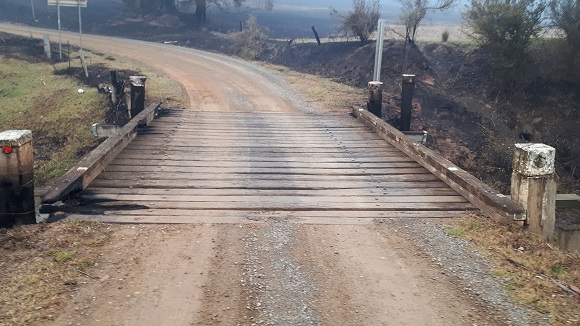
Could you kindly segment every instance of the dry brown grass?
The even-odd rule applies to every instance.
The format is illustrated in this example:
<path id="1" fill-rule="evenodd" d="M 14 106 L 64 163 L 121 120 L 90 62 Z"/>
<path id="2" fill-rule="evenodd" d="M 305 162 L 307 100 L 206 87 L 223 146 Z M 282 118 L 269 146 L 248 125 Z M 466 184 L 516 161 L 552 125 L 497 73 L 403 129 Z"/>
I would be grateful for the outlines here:
<path id="1" fill-rule="evenodd" d="M 262 65 L 279 72 L 284 76 L 286 80 L 294 89 L 298 93 L 308 102 L 315 107 L 325 112 L 346 112 L 351 110 L 353 105 L 365 102 L 367 94 L 366 90 L 338 83 L 329 79 L 309 74 L 302 73 L 280 66 L 262 63 Z"/>
<path id="2" fill-rule="evenodd" d="M 43 322 L 55 318 L 70 296 L 80 285 L 91 280 L 91 269 L 101 260 L 100 247 L 108 242 L 112 232 L 112 226 L 106 224 L 86 222 L 64 222 L 58 223 L 23 226 L 12 229 L 0 229 L 0 298 L 0 326 L 15 325 L 43 324 Z"/>
<path id="3" fill-rule="evenodd" d="M 540 237 L 530 233 L 515 225 L 499 225 L 487 218 L 476 214 L 472 214 L 450 226 L 449 233 L 476 243 L 476 249 L 485 254 L 496 266 L 494 273 L 505 284 L 516 301 L 533 308 L 550 321 L 552 325 L 580 325 L 580 294 L 564 290 L 553 282 L 558 282 L 565 287 L 573 286 L 580 287 L 580 255 L 563 252 L 545 243 Z"/>

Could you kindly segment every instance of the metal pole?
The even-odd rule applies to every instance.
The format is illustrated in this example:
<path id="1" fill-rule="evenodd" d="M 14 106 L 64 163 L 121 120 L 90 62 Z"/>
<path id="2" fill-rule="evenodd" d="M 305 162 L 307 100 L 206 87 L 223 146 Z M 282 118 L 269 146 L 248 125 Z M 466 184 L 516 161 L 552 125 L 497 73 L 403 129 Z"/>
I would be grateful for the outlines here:
<path id="1" fill-rule="evenodd" d="M 373 81 L 380 81 L 382 64 L 383 49 L 384 39 L 384 28 L 385 22 L 381 19 L 378 21 L 377 38 L 375 56 L 375 61 L 374 70 Z"/>
<path id="2" fill-rule="evenodd" d="M 60 12 L 60 8 L 59 1 L 57 0 L 57 12 L 58 28 L 59 46 L 59 56 L 61 62 L 62 60 L 62 52 L 61 33 L 61 23 Z"/>
<path id="3" fill-rule="evenodd" d="M 82 23 L 81 12 L 81 8 L 80 1 L 78 7 L 79 21 L 79 25 L 80 43 L 80 55 L 83 56 L 83 49 L 82 32 Z"/>
<path id="4" fill-rule="evenodd" d="M 84 70 L 85 76 L 87 79 L 89 76 L 88 71 L 86 63 L 84 56 L 83 49 L 82 30 L 82 29 L 81 6 L 80 1 L 78 3 L 79 23 L 80 46 L 80 56 L 82 65 Z"/>
<path id="5" fill-rule="evenodd" d="M 32 9 L 33 19 L 35 22 L 37 21 L 35 15 L 34 2 L 35 1 L 31 0 L 31 5 Z"/>

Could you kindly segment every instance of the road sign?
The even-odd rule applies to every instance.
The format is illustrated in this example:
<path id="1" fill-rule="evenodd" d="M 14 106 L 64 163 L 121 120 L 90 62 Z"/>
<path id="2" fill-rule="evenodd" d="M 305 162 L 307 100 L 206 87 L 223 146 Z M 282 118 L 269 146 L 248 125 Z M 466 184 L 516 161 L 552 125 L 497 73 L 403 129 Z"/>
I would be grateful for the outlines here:
<path id="1" fill-rule="evenodd" d="M 78 7 L 87 7 L 87 4 L 88 0 L 48 0 L 48 5 L 51 6 L 59 6 Z"/>

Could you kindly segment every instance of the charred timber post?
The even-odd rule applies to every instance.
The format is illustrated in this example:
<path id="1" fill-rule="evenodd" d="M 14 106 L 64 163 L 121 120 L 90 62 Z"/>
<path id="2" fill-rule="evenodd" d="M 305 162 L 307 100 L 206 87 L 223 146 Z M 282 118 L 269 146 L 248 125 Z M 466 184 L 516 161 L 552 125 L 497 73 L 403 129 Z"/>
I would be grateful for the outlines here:
<path id="1" fill-rule="evenodd" d="M 383 83 L 376 81 L 372 81 L 368 83 L 369 98 L 367 104 L 367 108 L 369 112 L 380 118 L 382 117 L 382 95 Z"/>
<path id="2" fill-rule="evenodd" d="M 315 26 L 312 26 L 312 30 L 316 39 L 318 45 L 321 45 L 321 43 L 318 32 L 316 31 Z"/>
<path id="3" fill-rule="evenodd" d="M 415 86 L 415 75 L 410 75 L 404 74 L 402 80 L 401 110 L 400 131 L 410 131 L 411 127 L 412 107 L 412 102 Z"/>
<path id="4" fill-rule="evenodd" d="M 129 113 L 131 118 L 135 117 L 138 114 L 144 110 L 145 106 L 145 82 L 147 78 L 146 76 L 130 76 L 131 90 L 129 108 Z"/>
<path id="5" fill-rule="evenodd" d="M 33 161 L 32 132 L 28 130 L 14 130 L 10 131 L 5 131 L 0 133 L 0 144 L 1 148 L 0 157 L 0 227 L 10 227 L 23 224 L 32 224 L 36 223 L 36 215 L 34 199 L 34 176 Z"/>
<path id="6" fill-rule="evenodd" d="M 118 105 L 118 104 L 120 100 L 122 89 L 122 83 L 119 83 L 117 79 L 117 72 L 113 70 L 111 71 L 110 72 L 111 92 L 111 98 L 113 105 Z"/>
<path id="7" fill-rule="evenodd" d="M 534 143 L 515 144 L 515 152 L 513 162 L 513 171 L 511 179 L 511 195 L 512 199 L 521 205 L 527 212 L 526 224 L 529 230 L 544 237 L 547 241 L 552 241 L 554 236 L 556 192 L 557 186 L 554 163 L 555 161 L 555 148 L 546 145 Z"/>

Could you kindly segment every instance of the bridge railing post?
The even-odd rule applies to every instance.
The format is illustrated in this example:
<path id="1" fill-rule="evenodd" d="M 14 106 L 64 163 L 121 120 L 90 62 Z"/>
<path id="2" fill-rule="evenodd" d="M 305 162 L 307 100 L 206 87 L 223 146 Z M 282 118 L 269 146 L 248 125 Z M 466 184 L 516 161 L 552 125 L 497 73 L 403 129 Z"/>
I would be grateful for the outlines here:
<path id="1" fill-rule="evenodd" d="M 145 106 L 145 83 L 148 77 L 144 76 L 130 76 L 131 90 L 129 108 L 129 113 L 131 118 L 135 117 L 138 114 L 144 110 Z"/>
<path id="2" fill-rule="evenodd" d="M 36 215 L 34 197 L 34 176 L 33 159 L 32 132 L 28 130 L 13 130 L 9 131 L 0 132 L 0 145 L 1 149 L 0 156 L 0 226 L 5 227 L 11 227 L 15 225 L 36 223 Z"/>
<path id="3" fill-rule="evenodd" d="M 412 102 L 415 86 L 415 75 L 404 74 L 402 78 L 401 108 L 400 131 L 411 131 L 412 106 Z"/>
<path id="4" fill-rule="evenodd" d="M 511 179 L 511 196 L 513 200 L 523 206 L 527 213 L 526 223 L 529 230 L 534 233 L 539 234 L 549 241 L 553 240 L 555 224 L 555 206 L 557 185 L 555 171 L 555 149 L 549 145 L 534 143 L 515 144 L 515 152 L 513 162 L 513 171 Z"/>
<path id="5" fill-rule="evenodd" d="M 383 83 L 378 81 L 372 81 L 368 83 L 369 99 L 368 97 L 367 107 L 368 111 L 380 118 L 382 118 L 382 95 Z"/>

